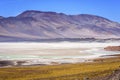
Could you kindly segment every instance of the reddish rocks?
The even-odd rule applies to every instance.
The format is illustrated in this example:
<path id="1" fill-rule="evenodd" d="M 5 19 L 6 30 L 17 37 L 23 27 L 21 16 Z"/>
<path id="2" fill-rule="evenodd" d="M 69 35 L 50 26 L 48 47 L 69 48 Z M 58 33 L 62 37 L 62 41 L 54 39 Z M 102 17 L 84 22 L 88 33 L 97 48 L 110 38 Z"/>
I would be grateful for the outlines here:
<path id="1" fill-rule="evenodd" d="M 109 46 L 107 47 L 103 48 L 108 51 L 120 51 L 120 46 Z"/>

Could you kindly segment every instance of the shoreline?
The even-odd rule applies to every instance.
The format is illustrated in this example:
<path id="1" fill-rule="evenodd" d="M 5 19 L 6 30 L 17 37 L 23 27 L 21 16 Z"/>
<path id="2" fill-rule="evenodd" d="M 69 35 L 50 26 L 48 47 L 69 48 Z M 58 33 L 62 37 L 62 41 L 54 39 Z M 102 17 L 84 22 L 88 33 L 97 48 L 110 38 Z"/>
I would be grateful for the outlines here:
<path id="1" fill-rule="evenodd" d="M 40 80 L 65 80 L 63 79 L 70 80 L 84 80 L 86 77 L 91 80 L 108 80 L 112 78 L 114 80 L 113 76 L 114 77 L 118 77 L 119 76 L 118 74 L 120 73 L 120 54 L 117 54 L 113 55 L 106 55 L 105 57 L 103 56 L 100 58 L 92 59 L 92 62 L 88 62 L 89 61 L 91 61 L 91 59 L 86 61 L 86 62 L 78 63 L 68 63 L 60 64 L 53 62 L 54 65 L 43 65 L 45 64 L 39 65 L 36 64 L 32 65 L 26 65 L 10 66 L 0 67 L 0 77 L 1 79 L 10 80 L 31 80 L 31 79 L 35 80 L 39 79 Z M 20 61 L 19 63 L 25 63 L 21 61 Z M 118 76 L 114 76 L 117 75 L 118 75 Z"/>
<path id="2" fill-rule="evenodd" d="M 91 80 L 108 80 L 112 78 L 110 76 L 114 77 L 113 73 L 117 75 L 116 70 L 117 72 L 120 68 L 120 55 L 116 57 L 107 58 L 101 59 L 101 58 L 94 60 L 94 62 L 83 63 L 67 64 L 48 65 L 38 65 L 22 66 L 17 66 L 1 67 L 0 70 L 0 77 L 1 79 L 10 80 L 20 80 L 18 79 L 23 80 L 38 79 L 41 80 L 64 80 L 62 79 L 71 80 L 85 80 L 83 79 L 87 77 Z M 120 71 L 119 72 L 120 74 Z"/>
<path id="3" fill-rule="evenodd" d="M 54 61 L 47 64 L 41 63 L 42 64 L 38 63 L 35 64 L 34 62 L 32 65 L 32 62 L 29 62 L 33 60 L 0 60 L 0 68 L 13 67 L 22 67 L 35 66 L 45 66 L 54 65 L 52 66 L 56 65 L 69 64 L 78 64 L 91 63 L 99 62 L 103 62 L 103 60 L 115 59 L 120 58 L 120 54 L 115 54 L 113 55 L 106 55 L 96 58 L 91 59 L 87 59 L 83 61 L 79 62 L 70 62 L 72 63 L 68 62 L 60 63 L 61 62 L 56 62 Z"/>

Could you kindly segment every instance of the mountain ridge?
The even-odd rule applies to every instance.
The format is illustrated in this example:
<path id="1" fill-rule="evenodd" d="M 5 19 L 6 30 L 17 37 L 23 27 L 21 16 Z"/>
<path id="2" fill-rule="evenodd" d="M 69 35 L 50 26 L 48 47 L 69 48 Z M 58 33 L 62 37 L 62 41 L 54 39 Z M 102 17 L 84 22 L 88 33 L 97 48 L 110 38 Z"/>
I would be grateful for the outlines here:
<path id="1" fill-rule="evenodd" d="M 48 39 L 65 38 L 98 38 L 102 39 L 111 38 L 120 38 L 120 24 L 116 22 L 110 20 L 99 16 L 87 14 L 71 15 L 67 15 L 63 13 L 49 12 L 45 12 L 33 10 L 28 10 L 14 17 L 11 17 L 5 18 L 1 16 L 0 19 L 0 40 L 2 35 L 2 40 L 5 40 L 6 42 L 6 38 L 3 39 L 3 36 L 13 37 L 30 40 L 39 39 Z"/>

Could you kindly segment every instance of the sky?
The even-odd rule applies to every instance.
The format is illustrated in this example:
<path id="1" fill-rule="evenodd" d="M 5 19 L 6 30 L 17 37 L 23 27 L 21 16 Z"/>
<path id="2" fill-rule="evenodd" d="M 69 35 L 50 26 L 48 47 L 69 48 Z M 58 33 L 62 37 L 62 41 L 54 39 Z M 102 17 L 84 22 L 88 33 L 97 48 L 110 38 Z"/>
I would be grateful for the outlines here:
<path id="1" fill-rule="evenodd" d="M 84 14 L 89 14 L 101 16 L 117 22 L 120 22 L 120 0 L 0 0 L 0 16 L 8 17 L 11 16 L 15 16 L 23 12 L 23 11 L 30 10 L 48 11 L 58 12 L 59 13 L 63 13 L 71 15 Z"/>

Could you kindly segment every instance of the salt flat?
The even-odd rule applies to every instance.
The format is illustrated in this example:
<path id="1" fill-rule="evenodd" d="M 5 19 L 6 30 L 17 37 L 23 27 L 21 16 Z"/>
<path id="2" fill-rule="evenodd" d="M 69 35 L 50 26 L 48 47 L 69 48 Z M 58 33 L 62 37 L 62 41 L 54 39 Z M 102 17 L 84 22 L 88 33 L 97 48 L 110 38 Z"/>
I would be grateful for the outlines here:
<path id="1" fill-rule="evenodd" d="M 27 42 L 23 43 L 0 43 L 0 60 L 25 60 L 28 62 L 23 64 L 25 65 L 32 64 L 50 64 L 54 62 L 61 63 L 72 63 L 83 62 L 89 59 L 97 58 L 105 55 L 109 55 L 120 54 L 120 52 L 106 51 L 105 52 L 104 47 L 109 46 L 116 46 L 120 45 L 120 43 L 118 42 L 101 43 L 95 42 L 90 43 L 72 42 L 67 42 L 51 43 L 30 43 Z"/>

